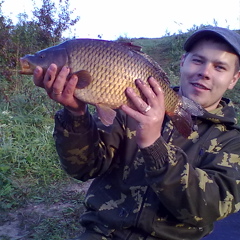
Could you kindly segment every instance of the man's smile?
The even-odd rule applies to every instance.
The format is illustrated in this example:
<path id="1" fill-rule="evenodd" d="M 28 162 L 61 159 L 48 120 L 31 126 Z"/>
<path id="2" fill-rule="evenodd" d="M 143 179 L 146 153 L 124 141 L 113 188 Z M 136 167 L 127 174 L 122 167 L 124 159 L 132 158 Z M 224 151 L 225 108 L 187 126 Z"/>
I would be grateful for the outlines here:
<path id="1" fill-rule="evenodd" d="M 206 86 L 202 84 L 198 83 L 191 83 L 194 87 L 205 90 L 209 90 L 211 89 Z"/>

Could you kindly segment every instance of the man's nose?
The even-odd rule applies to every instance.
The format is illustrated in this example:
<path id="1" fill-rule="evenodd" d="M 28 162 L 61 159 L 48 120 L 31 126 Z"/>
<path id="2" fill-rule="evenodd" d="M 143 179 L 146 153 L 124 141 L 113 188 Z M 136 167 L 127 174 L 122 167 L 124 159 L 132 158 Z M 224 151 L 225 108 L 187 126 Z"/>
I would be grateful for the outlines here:
<path id="1" fill-rule="evenodd" d="M 211 64 L 203 64 L 199 70 L 198 76 L 202 78 L 202 79 L 209 80 L 210 78 L 211 68 Z"/>

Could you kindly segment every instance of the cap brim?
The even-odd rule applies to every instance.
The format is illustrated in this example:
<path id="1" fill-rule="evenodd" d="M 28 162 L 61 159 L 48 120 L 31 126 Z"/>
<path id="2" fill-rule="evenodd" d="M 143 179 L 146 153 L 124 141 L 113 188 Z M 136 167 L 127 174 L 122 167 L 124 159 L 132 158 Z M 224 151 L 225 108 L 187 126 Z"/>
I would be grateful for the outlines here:
<path id="1" fill-rule="evenodd" d="M 190 51 L 194 44 L 201 39 L 205 37 L 211 37 L 209 36 L 218 37 L 222 39 L 235 51 L 238 56 L 240 56 L 240 36 L 238 36 L 238 34 L 233 32 L 230 30 L 222 28 L 219 28 L 215 27 L 217 28 L 207 29 L 203 29 L 196 32 L 189 37 L 186 41 L 184 45 L 184 50 L 188 52 L 189 51 Z"/>

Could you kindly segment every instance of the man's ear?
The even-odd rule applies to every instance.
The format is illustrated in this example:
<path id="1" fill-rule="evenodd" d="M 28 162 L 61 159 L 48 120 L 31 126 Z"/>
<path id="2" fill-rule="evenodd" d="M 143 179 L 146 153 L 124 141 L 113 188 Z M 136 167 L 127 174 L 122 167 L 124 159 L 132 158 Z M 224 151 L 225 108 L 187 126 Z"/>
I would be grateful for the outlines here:
<path id="1" fill-rule="evenodd" d="M 182 72 L 182 68 L 186 59 L 187 53 L 186 53 L 181 56 L 180 65 L 180 74 Z"/>
<path id="2" fill-rule="evenodd" d="M 180 67 L 182 67 L 185 61 L 187 54 L 188 53 L 186 53 L 182 55 L 181 58 L 180 63 Z"/>
<path id="3" fill-rule="evenodd" d="M 229 90 L 233 89 L 234 87 L 237 83 L 240 77 L 240 71 L 238 71 L 233 77 L 233 78 L 228 87 Z"/>

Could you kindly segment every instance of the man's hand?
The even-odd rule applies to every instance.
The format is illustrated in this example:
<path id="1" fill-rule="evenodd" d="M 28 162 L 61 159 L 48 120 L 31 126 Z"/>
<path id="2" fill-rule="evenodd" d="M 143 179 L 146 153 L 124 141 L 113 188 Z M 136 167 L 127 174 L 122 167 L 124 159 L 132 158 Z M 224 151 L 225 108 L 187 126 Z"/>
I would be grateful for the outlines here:
<path id="1" fill-rule="evenodd" d="M 131 108 L 126 105 L 122 105 L 121 109 L 127 114 L 136 120 L 138 123 L 136 135 L 137 143 L 140 148 L 144 148 L 149 146 L 153 144 L 161 135 L 162 125 L 165 113 L 164 98 L 164 94 L 159 84 L 154 78 L 150 77 L 148 81 L 151 87 L 147 86 L 144 82 L 140 80 L 136 80 L 136 84 L 137 86 L 146 98 L 146 102 L 134 92 L 132 88 L 127 88 L 126 93 L 127 97 L 129 97 L 134 104 L 136 109 Z"/>
<path id="2" fill-rule="evenodd" d="M 57 67 L 55 64 L 51 64 L 47 70 L 43 77 L 43 69 L 40 67 L 36 67 L 35 72 L 34 70 L 33 80 L 36 86 L 44 88 L 50 98 L 66 107 L 72 114 L 77 115 L 83 115 L 86 110 L 86 104 L 80 101 L 74 97 L 74 93 L 78 79 L 74 74 L 69 80 L 67 78 L 70 70 L 65 65 L 57 75 Z"/>

